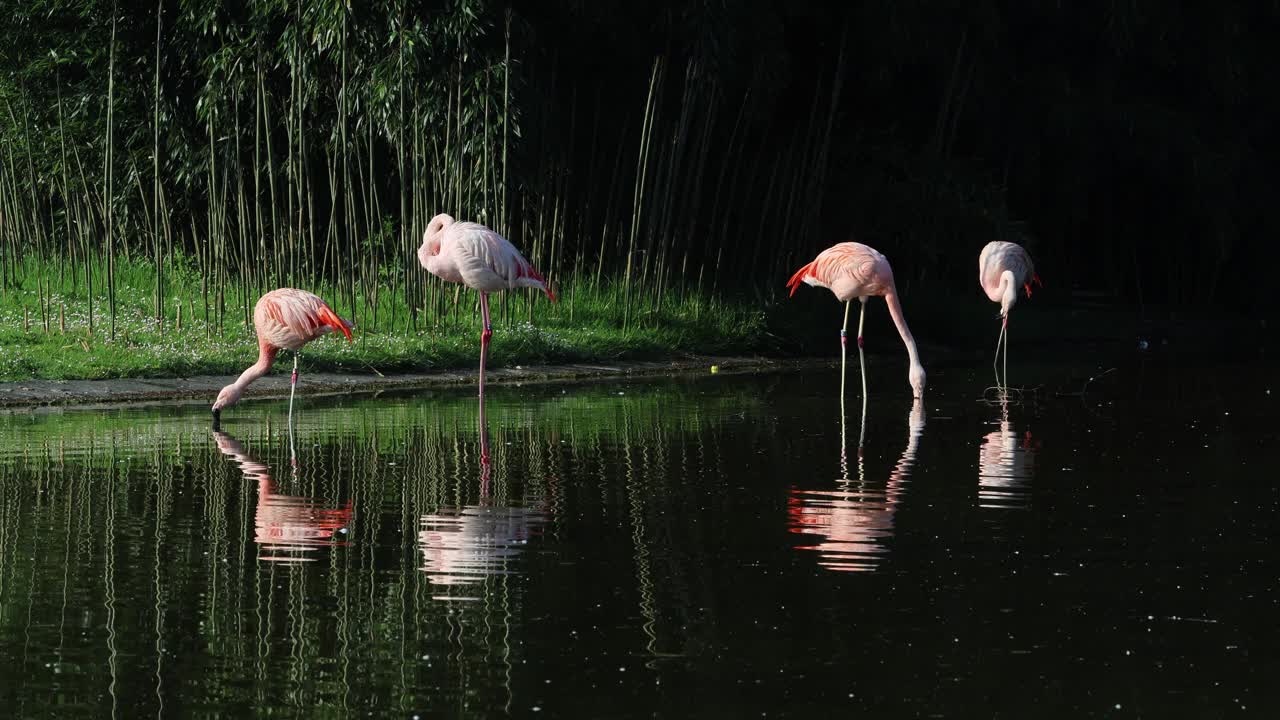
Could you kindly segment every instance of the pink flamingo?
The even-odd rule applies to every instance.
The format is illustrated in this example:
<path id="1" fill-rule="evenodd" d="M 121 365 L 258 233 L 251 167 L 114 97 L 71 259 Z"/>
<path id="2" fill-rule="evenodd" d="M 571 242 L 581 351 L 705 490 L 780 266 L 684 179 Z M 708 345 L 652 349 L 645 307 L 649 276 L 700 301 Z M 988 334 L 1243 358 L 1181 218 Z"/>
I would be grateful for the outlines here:
<path id="1" fill-rule="evenodd" d="M 265 293 L 256 304 L 254 312 L 254 323 L 260 351 L 258 361 L 243 372 L 235 382 L 223 388 L 212 407 L 215 428 L 220 419 L 221 410 L 236 404 L 247 386 L 269 371 L 279 350 L 286 349 L 294 351 L 294 365 L 291 378 L 290 415 L 291 420 L 294 393 L 298 377 L 298 351 L 305 344 L 333 330 L 339 330 L 350 341 L 352 324 L 341 318 L 319 297 L 309 292 L 290 288 L 282 288 Z"/>
<path id="2" fill-rule="evenodd" d="M 534 287 L 542 290 L 553 303 L 556 298 L 543 278 L 509 241 L 486 226 L 469 222 L 457 222 L 448 214 L 439 214 L 430 221 L 424 233 L 423 242 L 418 252 L 419 261 L 425 269 L 445 281 L 463 284 L 479 292 L 483 321 L 479 382 L 479 396 L 483 398 L 485 369 L 489 342 L 492 335 L 487 293 L 521 287 Z"/>
<path id="3" fill-rule="evenodd" d="M 1002 325 L 998 340 L 993 368 L 996 372 L 997 386 L 1001 386 L 1001 374 L 997 364 L 1000 358 L 1002 344 L 1004 348 L 1004 382 L 1007 387 L 1007 333 L 1008 315 L 1017 299 L 1017 287 L 1022 286 L 1028 298 L 1032 295 L 1031 283 L 1042 284 L 1034 269 L 1034 265 L 1030 256 L 1022 246 L 1010 242 L 994 241 L 987 244 L 979 255 L 979 283 L 990 300 L 1001 304 L 1000 314 Z"/>
<path id="4" fill-rule="evenodd" d="M 856 242 L 843 242 L 824 250 L 811 262 L 799 269 L 787 283 L 792 297 L 801 282 L 812 286 L 828 288 L 846 305 L 844 324 L 840 333 L 842 352 L 842 394 L 850 301 L 856 297 L 861 303 L 858 333 L 858 344 L 860 359 L 863 346 L 863 325 L 866 301 L 869 296 L 883 296 L 908 352 L 910 364 L 909 381 L 915 398 L 922 398 L 926 383 L 926 374 L 920 362 L 916 345 L 905 320 L 897 294 L 892 270 L 886 258 L 873 248 Z M 862 371 L 863 396 L 866 397 L 866 376 L 864 365 Z"/>

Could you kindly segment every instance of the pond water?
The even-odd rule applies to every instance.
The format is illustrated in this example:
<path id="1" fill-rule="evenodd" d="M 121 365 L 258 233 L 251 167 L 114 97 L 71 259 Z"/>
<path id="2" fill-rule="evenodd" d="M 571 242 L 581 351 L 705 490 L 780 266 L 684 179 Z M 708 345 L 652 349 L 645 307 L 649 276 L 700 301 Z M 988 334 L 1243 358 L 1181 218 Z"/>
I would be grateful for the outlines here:
<path id="1" fill-rule="evenodd" d="M 299 400 L 292 456 L 282 401 L 247 402 L 226 414 L 216 434 L 202 405 L 0 415 L 0 699 L 18 717 L 293 717 L 690 716 L 743 717 L 842 713 L 932 717 L 1163 717 L 1274 716 L 1280 709 L 1280 575 L 1274 371 L 1257 368 L 1204 369 L 1148 359 L 1129 361 L 1079 394 L 1090 366 L 1017 368 L 1040 391 L 1006 406 L 982 401 L 985 373 L 934 368 L 926 402 L 913 404 L 900 369 L 874 366 L 865 421 L 854 381 L 842 419 L 836 371 L 492 388 L 482 419 L 472 390 Z"/>

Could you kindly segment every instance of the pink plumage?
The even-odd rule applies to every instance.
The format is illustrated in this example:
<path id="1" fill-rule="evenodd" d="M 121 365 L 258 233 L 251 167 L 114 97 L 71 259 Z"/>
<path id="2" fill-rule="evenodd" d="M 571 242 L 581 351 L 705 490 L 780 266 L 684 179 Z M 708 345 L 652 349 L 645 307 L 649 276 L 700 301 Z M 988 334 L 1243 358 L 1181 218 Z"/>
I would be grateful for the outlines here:
<path id="1" fill-rule="evenodd" d="M 463 284 L 482 293 L 489 293 L 521 287 L 532 287 L 542 290 L 554 303 L 555 297 L 543 278 L 509 241 L 488 227 L 472 222 L 455 222 L 450 215 L 440 214 L 431 220 L 424 235 L 424 241 L 418 252 L 419 261 L 426 270 L 446 281 Z"/>
<path id="2" fill-rule="evenodd" d="M 867 296 L 884 296 L 894 292 L 894 282 L 892 270 L 886 258 L 873 248 L 856 242 L 844 242 L 833 246 L 823 251 L 810 263 L 799 269 L 792 277 L 788 284 L 792 296 L 801 282 L 813 286 L 830 289 L 841 302 Z"/>
<path id="3" fill-rule="evenodd" d="M 1025 291 L 1028 298 L 1032 296 L 1031 283 L 1040 284 L 1040 280 L 1035 270 L 1031 257 L 1024 248 L 1014 243 L 1002 241 L 994 241 L 987 244 L 980 253 L 979 262 L 979 283 L 990 300 L 1002 304 L 1001 315 L 1006 315 L 1016 300 L 1017 287 L 1021 286 Z M 1007 279 L 1003 276 L 1006 272 L 1010 274 Z"/>
<path id="4" fill-rule="evenodd" d="M 263 341 L 278 349 L 296 350 L 311 341 L 333 330 L 339 330 L 351 341 L 350 324 L 343 320 L 318 296 L 306 291 L 289 288 L 282 288 L 264 294 L 255 306 L 254 317 L 255 329 L 261 345 Z"/>

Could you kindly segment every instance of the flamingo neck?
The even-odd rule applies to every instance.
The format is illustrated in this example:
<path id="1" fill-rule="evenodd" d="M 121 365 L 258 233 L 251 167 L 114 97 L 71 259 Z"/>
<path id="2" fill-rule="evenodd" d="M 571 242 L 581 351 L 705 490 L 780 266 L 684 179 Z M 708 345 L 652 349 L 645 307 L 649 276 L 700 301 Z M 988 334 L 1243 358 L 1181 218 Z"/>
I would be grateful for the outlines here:
<path id="1" fill-rule="evenodd" d="M 907 349 L 911 366 L 914 369 L 918 368 L 922 369 L 915 341 L 908 327 L 900 304 L 895 293 L 891 292 L 884 296 L 892 318 Z"/>
<path id="2" fill-rule="evenodd" d="M 1001 275 L 999 290 L 1001 301 L 1002 313 L 1007 315 L 1008 311 L 1012 308 L 1017 299 L 1016 280 L 1011 270 L 1005 270 Z"/>
<path id="3" fill-rule="evenodd" d="M 258 360 L 243 372 L 233 384 L 237 388 L 242 391 L 253 382 L 267 374 L 271 367 L 278 352 L 277 348 L 265 345 L 260 345 L 260 352 Z"/>

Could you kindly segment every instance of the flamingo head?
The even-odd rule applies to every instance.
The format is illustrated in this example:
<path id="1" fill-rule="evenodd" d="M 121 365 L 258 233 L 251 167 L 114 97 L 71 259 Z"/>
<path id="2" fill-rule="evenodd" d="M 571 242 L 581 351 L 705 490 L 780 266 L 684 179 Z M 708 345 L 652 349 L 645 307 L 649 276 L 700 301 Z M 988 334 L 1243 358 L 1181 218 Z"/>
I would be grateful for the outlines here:
<path id="1" fill-rule="evenodd" d="M 234 384 L 232 384 L 223 388 L 219 393 L 212 407 L 212 411 L 216 421 L 219 417 L 222 409 L 229 407 L 239 402 L 242 392 L 241 388 Z"/>
<path id="2" fill-rule="evenodd" d="M 918 364 L 913 364 L 910 369 L 909 374 L 909 382 L 913 390 L 913 397 L 918 400 L 923 398 L 926 385 L 926 374 L 924 368 Z"/>
<path id="3" fill-rule="evenodd" d="M 423 242 L 418 252 L 418 256 L 421 264 L 426 267 L 429 259 L 440 254 L 442 245 L 443 234 L 446 228 L 454 222 L 453 218 L 446 214 L 439 214 L 431 219 L 423 235 Z"/>

